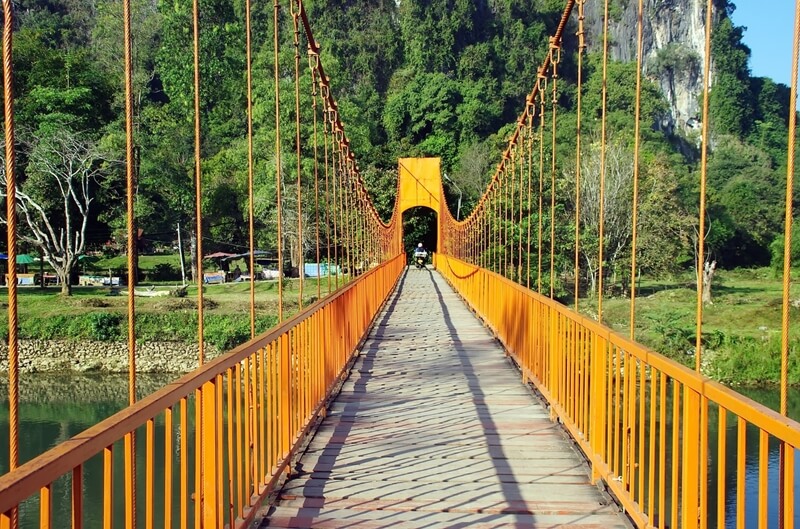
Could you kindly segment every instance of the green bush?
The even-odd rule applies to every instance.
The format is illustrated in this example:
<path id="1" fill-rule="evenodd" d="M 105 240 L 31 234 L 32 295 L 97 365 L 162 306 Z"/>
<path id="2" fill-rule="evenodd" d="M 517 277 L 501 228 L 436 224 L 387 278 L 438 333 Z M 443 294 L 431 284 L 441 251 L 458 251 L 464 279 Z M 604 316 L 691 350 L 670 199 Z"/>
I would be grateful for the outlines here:
<path id="1" fill-rule="evenodd" d="M 121 314 L 112 312 L 94 312 L 86 314 L 86 319 L 88 323 L 88 329 L 87 338 L 100 341 L 111 341 L 119 339 L 123 336 L 121 323 L 123 322 L 123 317 Z"/>
<path id="2" fill-rule="evenodd" d="M 127 317 L 121 312 L 99 311 L 69 315 L 51 315 L 40 317 L 26 317 L 21 321 L 19 337 L 23 339 L 68 340 L 90 340 L 107 341 L 122 340 L 127 334 Z M 136 319 L 136 334 L 138 340 L 149 341 L 174 341 L 197 342 L 197 314 L 191 311 L 174 310 L 160 313 L 138 313 Z M 240 314 L 206 314 L 205 319 L 205 341 L 222 350 L 228 350 L 250 339 L 250 322 L 248 313 Z M 256 333 L 262 333 L 277 324 L 277 317 L 273 315 L 267 315 L 256 318 Z M 7 321 L 0 321 L 0 337 L 7 339 Z"/>
<path id="3" fill-rule="evenodd" d="M 780 349 L 781 341 L 780 336 L 775 335 L 768 338 L 738 337 L 726 339 L 713 354 L 709 368 L 709 373 L 712 377 L 724 383 L 732 385 L 759 385 L 779 383 L 781 359 Z M 796 340 L 790 343 L 788 374 L 789 384 L 795 384 L 800 383 L 800 343 Z"/>
<path id="4" fill-rule="evenodd" d="M 784 236 L 782 233 L 770 244 L 771 266 L 777 273 L 782 273 L 784 262 L 784 252 L 785 246 Z M 800 223 L 794 222 L 792 228 L 792 239 L 790 255 L 792 263 L 796 266 L 800 261 Z"/>
<path id="5" fill-rule="evenodd" d="M 180 271 L 178 268 L 169 263 L 157 263 L 152 269 L 145 272 L 146 277 L 148 281 L 172 281 L 181 279 Z"/>

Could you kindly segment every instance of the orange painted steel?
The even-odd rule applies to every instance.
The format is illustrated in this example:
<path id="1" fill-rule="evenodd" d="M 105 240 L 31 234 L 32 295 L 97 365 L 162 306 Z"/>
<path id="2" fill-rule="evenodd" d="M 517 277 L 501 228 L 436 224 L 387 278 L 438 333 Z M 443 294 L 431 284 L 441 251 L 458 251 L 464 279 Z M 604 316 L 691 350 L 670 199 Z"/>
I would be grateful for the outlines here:
<path id="1" fill-rule="evenodd" d="M 4 138 L 6 189 L 6 204 L 8 263 L 15 263 L 17 254 L 16 179 L 17 166 L 16 162 L 14 112 L 13 38 L 14 14 L 11 0 L 2 0 L 4 18 L 2 48 L 3 64 Z M 19 355 L 17 289 L 17 274 L 15 266 L 9 266 L 8 271 L 7 289 L 8 301 L 8 342 L 9 422 L 9 470 L 17 468 L 19 461 Z M 0 509 L 0 526 L 8 526 L 16 528 L 18 524 L 18 512 L 15 506 L 10 512 Z"/>
<path id="2" fill-rule="evenodd" d="M 760 492 L 778 463 L 766 457 L 768 443 L 780 443 L 792 457 L 800 445 L 800 424 L 749 399 L 661 355 L 560 304 L 494 272 L 440 253 L 434 256 L 436 267 L 498 338 L 519 367 L 525 381 L 530 381 L 548 402 L 555 417 L 566 427 L 592 466 L 593 477 L 602 479 L 639 527 L 706 527 L 708 510 L 735 502 L 738 511 L 726 513 L 744 528 L 745 460 L 747 442 L 758 442 L 759 457 L 747 465 L 755 464 Z M 737 459 L 739 492 L 730 496 L 724 486 L 716 489 L 716 496 L 712 498 L 706 469 L 717 468 L 720 482 L 724 484 L 725 460 Z M 794 512 L 793 461 L 787 461 L 783 494 L 784 513 Z M 707 448 L 713 430 L 725 431 L 728 424 L 738 424 L 738 441 L 721 437 L 714 451 Z M 758 510 L 759 516 L 769 524 L 766 494 L 761 496 Z M 788 528 L 791 517 L 784 516 Z"/>
<path id="3" fill-rule="evenodd" d="M 105 462 L 103 489 L 110 490 L 114 467 L 111 448 L 142 426 L 148 431 L 139 441 L 147 455 L 145 475 L 135 476 L 145 484 L 146 522 L 150 527 L 155 494 L 164 494 L 164 501 L 171 502 L 172 476 L 154 474 L 155 424 L 171 423 L 174 406 L 181 405 L 181 420 L 177 432 L 181 444 L 179 452 L 164 450 L 164 468 L 180 465 L 180 515 L 170 509 L 163 512 L 157 526 L 200 527 L 199 519 L 190 520 L 193 502 L 200 504 L 204 527 L 221 527 L 229 521 L 233 509 L 233 527 L 245 527 L 255 514 L 255 508 L 277 485 L 345 375 L 364 335 L 405 268 L 405 256 L 398 252 L 394 257 L 360 276 L 354 281 L 270 331 L 238 347 L 51 450 L 0 477 L 0 512 L 8 514 L 29 498 L 40 495 L 49 506 L 51 485 L 63 475 L 72 475 L 72 516 L 79 524 L 88 511 L 97 509 L 99 519 L 112 520 L 113 503 L 103 497 L 89 498 L 79 484 L 86 461 L 101 453 Z M 189 497 L 195 476 L 186 467 L 186 459 L 201 455 L 191 449 L 187 409 L 196 404 L 195 393 L 201 392 L 206 426 L 213 425 L 211 431 L 203 430 L 201 489 Z M 258 472 L 231 468 L 231 460 L 257 466 Z M 50 511 L 43 511 L 41 527 L 46 527 Z M 251 452 L 256 461 L 241 456 Z M 226 493 L 229 504 L 222 504 Z"/>

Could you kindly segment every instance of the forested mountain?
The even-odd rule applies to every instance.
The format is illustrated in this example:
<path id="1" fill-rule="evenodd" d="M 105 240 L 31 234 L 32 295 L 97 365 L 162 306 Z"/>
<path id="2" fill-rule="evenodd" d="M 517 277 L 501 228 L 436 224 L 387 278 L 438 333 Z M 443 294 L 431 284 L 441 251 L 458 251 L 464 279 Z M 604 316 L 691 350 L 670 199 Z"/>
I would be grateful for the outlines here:
<path id="1" fill-rule="evenodd" d="M 440 156 L 445 170 L 464 192 L 464 211 L 475 202 L 496 166 L 507 132 L 521 110 L 563 9 L 563 0 L 309 0 L 305 2 L 351 143 L 377 203 L 386 213 L 391 207 L 397 157 Z M 108 0 L 22 0 L 16 3 L 15 88 L 22 185 L 48 207 L 57 207 L 44 181 L 41 153 L 66 134 L 92 149 L 99 172 L 91 181 L 93 193 L 88 244 L 95 247 L 109 240 L 123 241 L 123 134 L 120 2 Z M 713 48 L 714 76 L 711 123 L 713 150 L 709 165 L 710 252 L 723 266 L 764 265 L 779 248 L 788 114 L 788 88 L 769 79 L 752 77 L 748 68 L 749 51 L 742 41 L 742 29 L 732 25 L 726 0 L 717 0 Z M 643 121 L 642 267 L 645 272 L 664 273 L 692 265 L 697 211 L 698 149 L 697 86 L 702 84 L 702 61 L 696 50 L 696 37 L 704 30 L 699 0 L 677 0 L 670 2 L 648 1 L 648 27 L 654 31 L 647 50 Z M 139 165 L 136 209 L 146 239 L 170 243 L 177 225 L 193 225 L 193 121 L 190 0 L 134 0 L 135 118 Z M 246 246 L 247 196 L 244 0 L 201 0 L 202 125 L 207 247 L 232 250 Z M 272 3 L 253 3 L 257 245 L 274 248 L 275 198 Z M 629 47 L 633 1 L 612 0 L 612 24 L 614 61 L 609 68 L 609 142 L 618 161 L 620 198 L 606 207 L 625 207 L 623 197 L 630 185 L 635 69 Z M 589 46 L 584 88 L 585 163 L 591 164 L 598 137 L 601 80 L 597 41 L 597 11 L 587 3 Z M 560 180 L 566 190 L 570 185 L 571 133 L 575 128 L 575 20 L 565 43 L 560 100 Z M 622 270 L 630 235 L 620 226 L 609 266 Z M 569 256 L 573 204 L 565 201 L 560 209 L 565 258 Z M 283 30 L 280 62 L 293 65 L 292 34 Z M 583 246 L 590 249 L 594 234 L 591 219 L 586 217 Z M 287 76 L 282 94 L 292 98 L 293 81 Z M 584 258 L 590 270 L 594 266 L 588 251 Z"/>

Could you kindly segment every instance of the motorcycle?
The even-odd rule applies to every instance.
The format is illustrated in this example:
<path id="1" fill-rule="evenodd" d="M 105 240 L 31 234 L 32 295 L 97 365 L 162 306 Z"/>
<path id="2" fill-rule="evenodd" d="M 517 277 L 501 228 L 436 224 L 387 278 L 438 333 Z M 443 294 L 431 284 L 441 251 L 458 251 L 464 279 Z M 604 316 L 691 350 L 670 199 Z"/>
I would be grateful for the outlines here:
<path id="1" fill-rule="evenodd" d="M 414 260 L 416 268 L 421 269 L 425 268 L 427 256 L 427 252 L 415 252 L 414 256 Z"/>

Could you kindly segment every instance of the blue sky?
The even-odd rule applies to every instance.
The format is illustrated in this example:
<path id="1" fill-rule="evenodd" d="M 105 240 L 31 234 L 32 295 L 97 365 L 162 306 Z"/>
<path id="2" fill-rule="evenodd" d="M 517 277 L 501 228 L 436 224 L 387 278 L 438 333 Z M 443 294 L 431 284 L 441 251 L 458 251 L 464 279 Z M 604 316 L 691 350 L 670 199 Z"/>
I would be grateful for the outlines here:
<path id="1" fill-rule="evenodd" d="M 753 75 L 770 77 L 779 82 L 790 85 L 792 53 L 793 25 L 795 6 L 795 0 L 732 0 L 737 7 L 732 16 L 733 22 L 738 26 L 743 26 L 747 28 L 744 34 L 744 41 L 751 49 L 750 67 Z"/>

